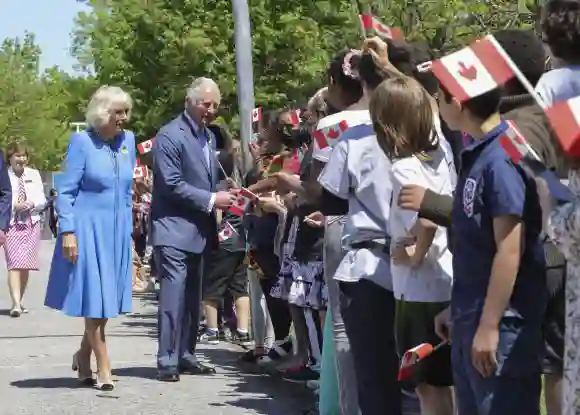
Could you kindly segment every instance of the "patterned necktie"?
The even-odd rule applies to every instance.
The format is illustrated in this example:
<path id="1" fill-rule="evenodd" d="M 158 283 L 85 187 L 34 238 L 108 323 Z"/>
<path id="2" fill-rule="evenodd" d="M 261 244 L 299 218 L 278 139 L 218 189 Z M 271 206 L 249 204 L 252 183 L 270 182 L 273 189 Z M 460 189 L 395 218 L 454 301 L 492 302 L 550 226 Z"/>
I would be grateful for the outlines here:
<path id="1" fill-rule="evenodd" d="M 18 203 L 23 203 L 26 201 L 27 197 L 26 198 L 25 184 L 23 176 L 20 176 L 18 186 L 18 200 L 17 198 Z M 22 211 L 18 213 L 16 221 L 21 224 L 28 222 L 31 219 L 30 212 L 26 211 Z"/>
<path id="2" fill-rule="evenodd" d="M 18 203 L 22 203 L 26 201 L 26 196 L 25 185 L 23 176 L 20 176 L 19 180 L 18 189 Z"/>

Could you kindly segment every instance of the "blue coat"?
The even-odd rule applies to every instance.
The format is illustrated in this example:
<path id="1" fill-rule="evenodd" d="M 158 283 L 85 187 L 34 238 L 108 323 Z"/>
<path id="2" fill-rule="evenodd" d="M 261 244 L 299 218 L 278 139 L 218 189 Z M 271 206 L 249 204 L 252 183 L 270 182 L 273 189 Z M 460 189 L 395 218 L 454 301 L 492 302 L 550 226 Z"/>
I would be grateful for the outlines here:
<path id="1" fill-rule="evenodd" d="M 151 217 L 151 245 L 156 246 L 169 246 L 188 252 L 198 254 L 217 246 L 217 223 L 213 207 L 212 196 L 216 191 L 218 171 L 215 155 L 215 140 L 212 133 L 206 127 L 205 132 L 209 140 L 209 163 L 204 152 L 203 137 L 198 137 L 190 120 L 183 114 L 160 129 L 153 146 L 153 170 L 154 174 L 152 194 Z"/>
<path id="2" fill-rule="evenodd" d="M 60 226 L 49 277 L 45 305 L 63 311 L 66 315 L 94 318 L 108 318 L 131 311 L 132 299 L 131 285 L 132 277 L 132 190 L 133 170 L 136 159 L 134 134 L 128 131 L 120 134 L 109 145 L 90 130 L 73 134 L 66 157 L 65 166 L 59 185 L 59 192 L 56 205 Z M 75 233 L 79 252 L 76 264 L 72 264 L 62 254 L 62 233 Z"/>
<path id="3" fill-rule="evenodd" d="M 10 223 L 12 211 L 12 187 L 8 172 L 8 167 L 4 160 L 4 155 L 0 150 L 0 230 L 7 232 Z"/>

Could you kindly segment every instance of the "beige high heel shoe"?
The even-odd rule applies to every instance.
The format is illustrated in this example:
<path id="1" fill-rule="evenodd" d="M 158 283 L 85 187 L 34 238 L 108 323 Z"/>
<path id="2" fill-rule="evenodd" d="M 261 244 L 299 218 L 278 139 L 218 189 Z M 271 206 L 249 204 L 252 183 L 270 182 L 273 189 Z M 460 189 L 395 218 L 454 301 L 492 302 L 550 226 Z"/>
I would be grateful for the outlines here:
<path id="1" fill-rule="evenodd" d="M 98 374 L 97 373 L 96 380 L 94 386 L 97 389 L 105 392 L 109 392 L 114 390 L 115 388 L 113 381 L 109 379 L 110 380 L 103 381 L 100 379 Z"/>

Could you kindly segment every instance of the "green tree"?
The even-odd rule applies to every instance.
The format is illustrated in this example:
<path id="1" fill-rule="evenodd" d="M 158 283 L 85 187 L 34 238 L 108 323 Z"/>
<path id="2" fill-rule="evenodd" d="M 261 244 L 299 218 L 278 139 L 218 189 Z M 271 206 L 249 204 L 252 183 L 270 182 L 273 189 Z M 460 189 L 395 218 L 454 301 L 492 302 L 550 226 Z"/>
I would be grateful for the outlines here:
<path id="1" fill-rule="evenodd" d="M 141 139 L 147 139 L 183 108 L 185 89 L 194 76 L 208 76 L 216 79 L 222 91 L 222 115 L 231 126 L 235 127 L 237 110 L 234 27 L 230 0 L 83 0 L 91 9 L 78 15 L 74 52 L 83 66 L 94 68 L 98 82 L 102 84 L 114 84 L 127 88 L 135 102 L 133 129 Z M 318 0 L 249 0 L 252 25 L 255 95 L 257 104 L 267 108 L 277 108 L 295 102 L 304 102 L 324 81 L 324 72 L 332 56 L 347 45 L 356 46 L 360 41 L 360 27 L 356 11 L 371 11 L 388 24 L 402 28 L 409 40 L 424 40 L 436 51 L 445 52 L 497 28 L 521 26 L 525 23 L 517 3 L 511 0 Z"/>
<path id="2" fill-rule="evenodd" d="M 442 53 L 454 49 L 492 31 L 512 27 L 532 27 L 529 10 L 523 6 L 537 0 L 520 0 L 516 2 L 512 0 L 383 0 L 379 2 L 367 2 L 363 1 L 362 7 L 373 11 L 387 23 L 393 26 L 402 28 L 408 40 L 424 40 L 435 52 Z"/>
<path id="3" fill-rule="evenodd" d="M 135 102 L 133 129 L 143 139 L 147 138 L 183 108 L 185 88 L 195 76 L 210 76 L 218 82 L 222 91 L 222 115 L 230 122 L 237 111 L 234 26 L 230 0 L 119 0 L 107 2 L 93 0 L 86 3 L 93 7 L 90 12 L 79 14 L 75 43 L 75 53 L 86 67 L 93 66 L 100 83 L 119 85 L 128 89 Z M 279 107 L 295 101 L 304 101 L 309 93 L 322 85 L 324 70 L 331 56 L 338 50 L 357 39 L 357 21 L 350 2 L 330 1 L 290 0 L 282 2 L 274 0 L 254 0 L 250 2 L 253 34 L 255 94 L 257 103 L 267 108 Z"/>
<path id="4" fill-rule="evenodd" d="M 9 143 L 15 141 L 25 141 L 30 150 L 31 163 L 38 168 L 45 170 L 58 169 L 64 154 L 70 133 L 68 123 L 77 120 L 82 111 L 85 97 L 90 96 L 88 90 L 96 84 L 89 78 L 75 78 L 53 69 L 39 75 L 39 60 L 41 52 L 35 43 L 33 34 L 28 34 L 22 39 L 6 39 L 0 48 L 0 72 L 3 76 L 0 80 L 0 147 L 4 148 Z"/>

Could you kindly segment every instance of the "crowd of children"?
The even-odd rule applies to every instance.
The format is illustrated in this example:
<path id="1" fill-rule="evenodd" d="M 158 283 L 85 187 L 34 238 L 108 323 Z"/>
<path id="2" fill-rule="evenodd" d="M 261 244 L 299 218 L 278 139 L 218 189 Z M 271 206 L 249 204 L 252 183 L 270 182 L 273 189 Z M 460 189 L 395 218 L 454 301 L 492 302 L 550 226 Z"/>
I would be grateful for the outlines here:
<path id="1" fill-rule="evenodd" d="M 548 415 L 580 415 L 579 324 L 580 290 L 578 281 L 580 234 L 577 229 L 578 162 L 565 154 L 540 101 L 548 106 L 580 96 L 580 2 L 573 0 L 549 0 L 544 8 L 542 40 L 533 31 L 508 29 L 493 33 L 494 40 L 521 74 L 464 100 L 455 96 L 449 82 L 425 64 L 436 60 L 425 45 L 375 38 L 365 40 L 361 47 L 339 53 L 328 65 L 327 86 L 315 94 L 302 111 L 299 125 L 290 109 L 262 114 L 257 142 L 251 144 L 255 168 L 242 175 L 239 148 L 223 128 L 214 130 L 221 144 L 222 187 L 245 187 L 253 197 L 245 212 L 221 212 L 218 250 L 206 261 L 203 296 L 205 323 L 198 338 L 214 345 L 224 336 L 222 321 L 229 316 L 232 340 L 248 349 L 241 362 L 280 370 L 285 379 L 320 387 L 320 413 L 349 415 L 402 414 L 406 395 L 417 395 L 422 415 L 540 415 L 542 386 Z M 502 144 L 515 124 L 553 178 L 570 181 L 570 198 L 555 202 L 536 175 L 514 162 Z M 142 240 L 145 220 L 146 184 L 137 184 L 135 247 L 141 258 L 147 255 Z M 433 353 L 413 366 L 411 375 L 401 379 L 400 359 L 423 343 L 434 347 Z M 303 131 L 308 131 L 312 139 L 302 141 Z M 536 89 L 531 92 L 523 77 Z"/>

